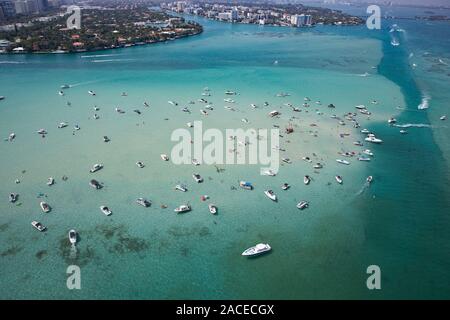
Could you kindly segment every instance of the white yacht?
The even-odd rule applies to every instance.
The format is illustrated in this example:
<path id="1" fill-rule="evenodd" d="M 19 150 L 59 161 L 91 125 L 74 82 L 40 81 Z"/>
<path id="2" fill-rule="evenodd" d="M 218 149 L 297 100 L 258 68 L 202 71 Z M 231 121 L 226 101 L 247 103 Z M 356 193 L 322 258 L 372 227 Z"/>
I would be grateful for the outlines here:
<path id="1" fill-rule="evenodd" d="M 304 177 L 304 181 L 303 179 L 305 185 L 309 185 L 309 182 L 310 184 L 311 178 L 307 175 L 305 175 Z"/>
<path id="2" fill-rule="evenodd" d="M 71 230 L 70 230 L 68 235 L 69 241 L 71 244 L 75 245 L 77 241 L 77 232 L 73 229 Z"/>
<path id="3" fill-rule="evenodd" d="M 247 190 L 251 190 L 253 189 L 253 185 L 249 182 L 245 181 L 240 181 L 239 184 L 240 187 Z"/>
<path id="4" fill-rule="evenodd" d="M 179 184 L 175 186 L 175 190 L 178 190 L 182 192 L 187 192 L 187 187 L 181 184 Z"/>
<path id="5" fill-rule="evenodd" d="M 199 183 L 203 182 L 203 179 L 199 174 L 195 173 L 192 175 L 194 179 L 197 183 Z"/>
<path id="6" fill-rule="evenodd" d="M 370 149 L 366 149 L 362 152 L 367 155 L 372 156 L 374 155 Z"/>
<path id="7" fill-rule="evenodd" d="M 444 121 L 444 119 L 445 121 L 447 117 L 446 116 L 446 115 L 444 115 L 440 117 L 440 120 Z"/>
<path id="8" fill-rule="evenodd" d="M 306 201 L 301 201 L 297 204 L 297 208 L 301 210 L 302 210 L 309 207 L 309 203 Z"/>
<path id="9" fill-rule="evenodd" d="M 262 254 L 270 251 L 271 249 L 270 245 L 268 244 L 267 244 L 260 243 L 256 245 L 245 250 L 242 254 L 242 256 L 254 256 Z"/>
<path id="10" fill-rule="evenodd" d="M 281 190 L 287 190 L 291 187 L 290 186 L 288 183 L 284 183 L 281 188 L 283 189 Z"/>
<path id="11" fill-rule="evenodd" d="M 144 198 L 138 198 L 136 201 L 136 203 L 144 207 L 149 207 L 151 206 L 151 202 Z"/>
<path id="12" fill-rule="evenodd" d="M 264 192 L 264 193 L 267 197 L 273 201 L 277 202 L 275 201 L 277 201 L 277 197 L 273 191 L 274 190 L 267 190 L 265 191 Z"/>
<path id="13" fill-rule="evenodd" d="M 54 178 L 53 177 L 49 177 L 47 183 L 48 186 L 52 186 L 55 182 Z"/>
<path id="14" fill-rule="evenodd" d="M 31 225 L 39 231 L 42 232 L 46 230 L 46 227 L 39 222 L 37 221 L 33 221 L 32 220 Z"/>
<path id="15" fill-rule="evenodd" d="M 45 202 L 43 200 L 41 203 L 40 201 L 40 206 L 43 212 L 46 213 L 50 212 L 51 210 L 50 206 Z"/>
<path id="16" fill-rule="evenodd" d="M 336 159 L 337 162 L 341 164 L 348 165 L 350 164 L 350 162 L 346 160 L 340 159 Z"/>
<path id="17" fill-rule="evenodd" d="M 209 204 L 208 207 L 211 214 L 217 214 L 217 207 L 213 204 Z"/>
<path id="18" fill-rule="evenodd" d="M 103 165 L 101 164 L 95 164 L 90 170 L 91 173 L 94 173 L 102 169 L 103 167 Z"/>
<path id="19" fill-rule="evenodd" d="M 369 134 L 368 137 L 365 138 L 365 141 L 373 143 L 379 144 L 383 142 L 382 140 L 375 137 L 375 135 L 371 134 Z"/>
<path id="20" fill-rule="evenodd" d="M 106 216 L 108 216 L 112 214 L 112 211 L 106 206 L 101 206 L 100 209 Z"/>
<path id="21" fill-rule="evenodd" d="M 182 213 L 186 212 L 191 211 L 191 207 L 188 205 L 181 205 L 173 210 L 177 213 Z"/>
<path id="22" fill-rule="evenodd" d="M 263 173 L 263 175 L 270 176 L 276 176 L 276 174 L 273 170 L 269 169 L 265 170 Z"/>
<path id="23" fill-rule="evenodd" d="M 338 183 L 341 184 L 343 183 L 343 180 L 341 176 L 340 175 L 336 175 L 335 178 Z"/>
<path id="24" fill-rule="evenodd" d="M 371 159 L 370 157 L 361 156 L 356 159 L 359 161 L 364 161 L 368 162 L 372 160 Z"/>
<path id="25" fill-rule="evenodd" d="M 169 158 L 167 154 L 161 154 L 160 156 L 163 161 L 169 161 Z"/>
<path id="26" fill-rule="evenodd" d="M 65 122 L 61 122 L 58 126 L 58 128 L 61 128 L 59 129 L 67 127 L 69 125 Z"/>

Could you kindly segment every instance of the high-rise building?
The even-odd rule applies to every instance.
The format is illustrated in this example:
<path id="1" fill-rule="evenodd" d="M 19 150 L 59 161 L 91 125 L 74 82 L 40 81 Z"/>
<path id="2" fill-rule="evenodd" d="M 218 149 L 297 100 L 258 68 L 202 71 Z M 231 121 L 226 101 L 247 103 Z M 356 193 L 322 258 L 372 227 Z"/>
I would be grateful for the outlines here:
<path id="1" fill-rule="evenodd" d="M 11 0 L 0 0 L 0 6 L 2 9 L 2 10 L 4 17 L 11 17 L 15 15 L 16 14 L 14 2 Z"/>

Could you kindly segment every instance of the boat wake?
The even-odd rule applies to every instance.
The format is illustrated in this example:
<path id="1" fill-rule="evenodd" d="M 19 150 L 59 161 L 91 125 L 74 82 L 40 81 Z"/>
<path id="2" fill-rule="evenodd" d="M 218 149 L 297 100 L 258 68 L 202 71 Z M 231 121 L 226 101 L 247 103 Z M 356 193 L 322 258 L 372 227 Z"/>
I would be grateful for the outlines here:
<path id="1" fill-rule="evenodd" d="M 417 108 L 420 110 L 424 110 L 429 108 L 429 100 L 432 98 L 426 94 L 424 94 L 422 98 L 422 100 L 420 104 L 419 104 Z"/>
<path id="2" fill-rule="evenodd" d="M 17 61 L 0 61 L 0 64 L 25 64 L 25 62 Z"/>
<path id="3" fill-rule="evenodd" d="M 86 85 L 94 83 L 97 83 L 102 81 L 104 80 L 91 80 L 93 81 L 79 82 L 81 83 L 70 84 L 70 87 L 74 87 Z"/>
<path id="4" fill-rule="evenodd" d="M 78 254 L 77 248 L 74 243 L 73 245 L 72 243 L 70 250 L 69 258 L 70 257 L 72 259 L 76 259 L 77 257 L 77 252 Z"/>
<path id="5" fill-rule="evenodd" d="M 117 62 L 133 61 L 136 59 L 105 59 L 101 60 L 92 60 L 89 62 L 96 63 L 100 63 Z"/>
<path id="6" fill-rule="evenodd" d="M 362 194 L 370 187 L 370 183 L 366 181 L 361 188 L 356 194 L 358 196 Z"/>
<path id="7" fill-rule="evenodd" d="M 124 54 L 98 54 L 96 55 L 85 55 L 80 57 L 83 58 L 96 58 L 105 57 L 120 56 Z"/>
<path id="8" fill-rule="evenodd" d="M 432 128 L 432 126 L 428 124 L 424 124 L 420 123 L 416 124 L 408 123 L 406 124 L 393 124 L 393 126 L 401 128 L 409 128 L 413 127 L 418 128 Z"/>

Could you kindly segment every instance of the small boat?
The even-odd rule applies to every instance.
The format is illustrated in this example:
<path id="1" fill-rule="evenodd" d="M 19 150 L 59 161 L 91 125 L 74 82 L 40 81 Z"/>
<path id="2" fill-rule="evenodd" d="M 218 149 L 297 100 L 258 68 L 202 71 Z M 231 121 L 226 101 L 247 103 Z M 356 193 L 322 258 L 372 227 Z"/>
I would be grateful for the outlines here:
<path id="1" fill-rule="evenodd" d="M 59 91 L 58 93 L 60 96 L 64 96 L 64 92 L 63 91 Z"/>
<path id="2" fill-rule="evenodd" d="M 297 204 L 297 208 L 301 210 L 302 210 L 309 207 L 309 203 L 306 201 L 301 201 Z"/>
<path id="3" fill-rule="evenodd" d="M 179 190 L 180 191 L 185 192 L 187 191 L 187 187 L 183 185 L 179 184 L 175 186 L 175 190 Z"/>
<path id="4" fill-rule="evenodd" d="M 199 174 L 195 173 L 192 175 L 194 179 L 197 183 L 199 183 L 203 182 L 203 179 Z"/>
<path id="5" fill-rule="evenodd" d="M 388 119 L 388 123 L 390 124 L 394 124 L 398 121 L 394 118 L 392 117 Z"/>
<path id="6" fill-rule="evenodd" d="M 97 114 L 94 114 L 93 118 L 96 120 L 100 118 Z"/>
<path id="7" fill-rule="evenodd" d="M 196 166 L 200 165 L 200 162 L 196 159 L 192 159 L 192 164 Z"/>
<path id="8" fill-rule="evenodd" d="M 370 149 L 366 149 L 362 152 L 367 155 L 372 156 L 374 155 Z"/>
<path id="9" fill-rule="evenodd" d="M 90 90 L 88 92 L 90 95 L 95 96 L 96 94 L 94 91 Z"/>
<path id="10" fill-rule="evenodd" d="M 270 176 L 275 176 L 276 174 L 273 170 L 269 169 L 267 171 L 266 169 L 263 173 L 263 175 Z"/>
<path id="11" fill-rule="evenodd" d="M 367 161 L 367 162 L 372 160 L 370 159 L 372 158 L 368 157 L 361 156 L 356 159 L 359 161 Z"/>
<path id="12" fill-rule="evenodd" d="M 341 184 L 343 183 L 343 180 L 341 176 L 340 175 L 336 175 L 335 178 L 338 183 Z"/>
<path id="13" fill-rule="evenodd" d="M 81 129 L 79 125 L 75 125 L 74 128 L 75 131 L 79 131 Z"/>
<path id="14" fill-rule="evenodd" d="M 73 229 L 71 230 L 70 230 L 68 235 L 69 241 L 72 245 L 76 244 L 78 236 L 77 238 L 77 232 Z"/>
<path id="15" fill-rule="evenodd" d="M 281 160 L 286 163 L 289 164 L 293 163 L 292 162 L 289 158 L 282 158 Z"/>
<path id="16" fill-rule="evenodd" d="M 125 112 L 125 111 L 117 107 L 116 106 L 115 110 L 117 113 L 124 114 Z"/>
<path id="17" fill-rule="evenodd" d="M 367 182 L 370 183 L 373 181 L 373 176 L 368 176 L 366 179 Z"/>
<path id="18" fill-rule="evenodd" d="M 206 105 L 205 108 L 206 109 L 211 111 L 214 110 L 213 106 L 209 105 Z"/>
<path id="19" fill-rule="evenodd" d="M 348 165 L 350 164 L 350 162 L 346 160 L 338 159 L 336 159 L 337 162 L 341 164 Z"/>
<path id="20" fill-rule="evenodd" d="M 95 106 L 93 107 L 94 111 L 98 111 L 101 109 L 99 107 Z"/>
<path id="21" fill-rule="evenodd" d="M 444 121 L 445 119 L 446 121 L 447 117 L 448 116 L 444 115 L 440 117 L 440 120 Z"/>
<path id="22" fill-rule="evenodd" d="M 160 156 L 163 161 L 169 161 L 169 158 L 167 154 L 161 154 Z"/>
<path id="23" fill-rule="evenodd" d="M 139 109 L 135 109 L 132 111 L 139 115 L 141 114 L 141 111 Z"/>
<path id="24" fill-rule="evenodd" d="M 403 130 L 398 131 L 402 134 L 407 134 L 408 132 L 407 131 L 402 129 Z"/>
<path id="25" fill-rule="evenodd" d="M 47 183 L 48 186 L 52 186 L 55 182 L 54 178 L 53 177 L 49 177 Z"/>
<path id="26" fill-rule="evenodd" d="M 145 102 L 142 104 L 146 107 L 150 107 L 148 103 L 146 102 Z"/>
<path id="27" fill-rule="evenodd" d="M 177 106 L 179 104 L 173 101 L 168 101 L 168 103 L 174 106 Z"/>
<path id="28" fill-rule="evenodd" d="M 138 198 L 136 201 L 136 203 L 144 207 L 149 207 L 151 206 L 151 202 L 144 198 Z"/>
<path id="29" fill-rule="evenodd" d="M 91 173 L 94 173 L 102 169 L 103 167 L 103 165 L 101 164 L 95 164 L 90 170 Z"/>
<path id="30" fill-rule="evenodd" d="M 42 232 L 46 230 L 46 227 L 39 222 L 37 221 L 33 221 L 32 220 L 31 225 L 39 231 Z"/>
<path id="31" fill-rule="evenodd" d="M 186 212 L 191 211 L 191 207 L 188 205 L 181 205 L 173 210 L 177 213 L 182 213 Z"/>
<path id="32" fill-rule="evenodd" d="M 258 108 L 257 107 L 257 105 L 252 103 L 252 104 L 249 105 L 254 109 Z"/>
<path id="33" fill-rule="evenodd" d="M 194 127 L 193 123 L 189 122 L 188 121 L 187 126 L 190 128 Z"/>
<path id="34" fill-rule="evenodd" d="M 356 146 L 363 146 L 363 143 L 359 141 L 356 141 L 352 143 Z"/>
<path id="35" fill-rule="evenodd" d="M 228 90 L 224 93 L 227 95 L 236 95 L 236 92 L 229 90 Z"/>
<path id="36" fill-rule="evenodd" d="M 180 110 L 187 113 L 190 113 L 190 110 L 186 107 L 185 107 Z"/>
<path id="37" fill-rule="evenodd" d="M 312 167 L 315 169 L 319 169 L 323 168 L 323 165 L 321 163 L 317 163 Z"/>
<path id="38" fill-rule="evenodd" d="M 89 181 L 90 186 L 91 186 L 96 189 L 97 189 L 97 190 L 102 188 L 102 186 L 97 180 L 93 179 Z"/>
<path id="39" fill-rule="evenodd" d="M 18 200 L 18 194 L 16 193 L 11 193 L 9 196 L 9 202 L 14 203 Z"/>
<path id="40" fill-rule="evenodd" d="M 288 183 L 284 183 L 281 188 L 283 189 L 281 190 L 287 190 L 291 187 L 290 186 Z"/>
<path id="41" fill-rule="evenodd" d="M 8 137 L 8 141 L 10 141 L 14 140 L 16 136 L 15 133 L 11 133 Z"/>
<path id="42" fill-rule="evenodd" d="M 110 141 L 109 137 L 107 136 L 103 136 L 103 141 L 106 143 Z"/>
<path id="43" fill-rule="evenodd" d="M 106 206 L 101 206 L 100 209 L 106 216 L 108 216 L 112 214 L 112 211 Z"/>
<path id="44" fill-rule="evenodd" d="M 306 175 L 304 176 L 304 180 L 303 180 L 305 185 L 308 185 L 310 183 L 311 179 L 308 175 Z"/>
<path id="45" fill-rule="evenodd" d="M 139 161 L 135 164 L 140 168 L 144 168 L 146 166 L 140 161 Z"/>
<path id="46" fill-rule="evenodd" d="M 59 129 L 67 127 L 69 125 L 65 122 L 61 122 L 58 126 L 58 128 L 61 128 Z"/>
<path id="47" fill-rule="evenodd" d="M 373 134 L 369 134 L 367 138 L 365 138 L 365 141 L 373 143 L 379 144 L 383 142 L 381 139 L 376 138 Z"/>
<path id="48" fill-rule="evenodd" d="M 360 132 L 364 134 L 368 134 L 371 132 L 367 129 L 362 129 Z"/>
<path id="49" fill-rule="evenodd" d="M 245 250 L 242 254 L 242 256 L 255 256 L 260 255 L 264 253 L 268 252 L 272 249 L 271 248 L 269 244 L 266 244 L 260 243 L 256 245 Z"/>
<path id="50" fill-rule="evenodd" d="M 240 120 L 245 123 L 249 123 L 249 120 L 247 118 L 244 118 Z"/>
<path id="51" fill-rule="evenodd" d="M 217 207 L 213 204 L 209 204 L 208 207 L 211 214 L 216 214 L 217 212 Z"/>
<path id="52" fill-rule="evenodd" d="M 122 92 L 121 96 L 128 96 L 126 92 Z"/>
<path id="53" fill-rule="evenodd" d="M 306 157 L 302 157 L 302 161 L 303 160 L 307 162 L 311 163 L 312 161 L 309 157 L 305 156 Z"/>
<path id="54" fill-rule="evenodd" d="M 0 96 L 0 101 L 5 99 L 7 97 L 3 96 Z"/>
<path id="55" fill-rule="evenodd" d="M 71 88 L 71 86 L 66 84 L 62 85 L 59 87 L 62 89 L 67 89 Z"/>
<path id="56" fill-rule="evenodd" d="M 275 201 L 277 201 L 277 197 L 273 191 L 271 190 L 267 190 L 265 191 L 264 192 L 264 193 L 267 197 L 273 201 L 277 202 Z"/>
<path id="57" fill-rule="evenodd" d="M 200 111 L 201 114 L 206 116 L 207 115 L 208 115 L 207 111 L 206 111 L 202 109 Z"/>
<path id="58" fill-rule="evenodd" d="M 280 112 L 276 111 L 278 110 L 274 110 L 270 112 L 269 113 L 270 118 L 271 117 L 276 117 L 274 116 L 280 115 Z"/>
<path id="59" fill-rule="evenodd" d="M 44 129 L 40 129 L 36 132 L 39 134 L 43 135 L 47 134 L 47 131 Z"/>
<path id="60" fill-rule="evenodd" d="M 226 102 L 229 103 L 235 103 L 235 101 L 229 98 L 227 98 L 223 100 Z"/>
<path id="61" fill-rule="evenodd" d="M 249 182 L 244 181 L 240 181 L 239 184 L 240 187 L 247 190 L 252 190 L 253 188 L 252 184 Z"/>
<path id="62" fill-rule="evenodd" d="M 43 202 L 40 202 L 40 206 L 43 212 L 46 213 L 50 212 L 51 210 L 50 206 L 45 202 L 41 201 Z"/>

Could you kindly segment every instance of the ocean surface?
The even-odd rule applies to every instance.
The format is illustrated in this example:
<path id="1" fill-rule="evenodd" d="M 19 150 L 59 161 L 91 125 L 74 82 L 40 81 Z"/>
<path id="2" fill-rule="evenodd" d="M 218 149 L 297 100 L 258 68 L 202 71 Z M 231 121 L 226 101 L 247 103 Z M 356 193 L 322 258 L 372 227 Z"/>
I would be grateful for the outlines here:
<path id="1" fill-rule="evenodd" d="M 368 30 L 365 26 L 351 27 L 319 26 L 307 29 L 228 24 L 193 17 L 205 27 L 201 35 L 148 46 L 68 55 L 0 55 L 0 94 L 7 98 L 0 102 L 0 137 L 5 138 L 14 131 L 16 139 L 0 143 L 0 299 L 387 299 L 450 298 L 449 122 L 438 119 L 449 112 L 450 56 L 450 28 L 448 23 L 404 19 L 422 13 L 423 9 L 389 7 L 400 19 L 382 19 L 382 30 Z M 281 128 L 281 157 L 291 158 L 292 164 L 282 164 L 276 177 L 260 176 L 260 165 L 220 164 L 216 166 L 177 165 L 160 160 L 160 154 L 170 154 L 175 142 L 171 141 L 172 132 L 192 121 L 202 121 L 203 129 Z M 380 145 L 356 146 L 352 143 L 365 137 L 346 120 L 343 126 L 330 116 L 341 117 L 363 103 L 372 113 L 370 117 L 357 115 L 358 122 L 385 141 Z M 352 164 L 346 166 L 336 163 L 338 152 L 359 151 L 369 147 L 375 155 L 369 163 L 346 157 Z M 255 259 L 241 257 L 242 250 L 261 242 L 271 244 L 273 252 Z M 381 268 L 381 290 L 368 290 L 366 269 L 373 264 Z M 81 290 L 69 290 L 66 284 L 70 264 L 81 268 Z M 66 235 L 71 228 L 78 230 L 80 242 L 72 249 Z M 193 211 L 178 216 L 172 209 L 184 203 L 192 204 Z M 199 113 L 205 106 L 199 99 L 206 98 L 215 108 L 206 117 Z M 32 219 L 42 222 L 49 229 L 41 234 L 30 226 Z M 253 182 L 253 192 L 237 188 L 239 179 Z M 134 201 L 141 196 L 153 201 L 150 208 L 139 207 Z M 277 203 L 268 200 L 262 191 L 273 188 L 279 199 Z M 100 191 L 93 190 L 87 183 L 94 177 L 105 185 Z M 311 164 L 300 159 L 306 155 L 325 166 L 315 171 Z M 45 215 L 38 206 L 43 198 L 53 209 Z M 100 205 L 108 205 L 114 213 L 108 218 L 100 212 Z M 310 208 L 300 211 L 295 207 L 300 200 L 309 200 Z M 215 203 L 220 209 L 215 217 L 209 213 L 207 203 Z M 94 174 L 88 173 L 94 163 L 102 163 L 105 168 Z M 200 173 L 206 181 L 197 185 L 192 178 L 194 172 Z M 15 205 L 7 202 L 11 191 L 20 194 Z M 173 189 L 179 182 L 189 186 L 185 194 Z M 62 97 L 57 93 L 63 83 L 72 85 Z M 272 109 L 282 112 L 279 118 L 267 117 Z M 348 11 L 363 15 L 362 8 L 344 7 Z M 49 132 L 44 139 L 35 132 L 43 127 Z M 387 119 L 395 116 L 398 126 L 388 126 Z M 311 185 L 303 185 L 304 174 L 312 177 Z M 55 177 L 55 186 L 46 186 L 47 177 Z M 290 123 L 295 131 L 290 135 L 283 132 Z M 344 184 L 338 185 L 333 176 L 342 175 Z M 280 190 L 284 181 L 292 185 L 288 191 Z M 211 97 L 201 96 L 204 88 L 210 88 Z M 225 96 L 225 90 L 237 91 L 237 96 Z M 302 107 L 305 96 L 311 99 L 309 107 Z M 365 180 L 370 174 L 375 178 L 370 187 Z M 63 120 L 69 124 L 67 128 L 56 128 Z M 141 170 L 134 164 L 139 160 L 146 164 Z M 205 203 L 199 198 L 206 193 L 211 198 Z M 116 106 L 126 111 L 123 115 L 115 112 Z M 226 103 L 223 98 L 235 99 L 235 104 Z M 168 104 L 169 100 L 179 102 L 178 107 Z M 393 36 L 401 45 L 392 46 Z M 102 142 L 105 135 L 111 138 L 109 143 Z M 295 113 L 287 104 L 302 110 Z M 235 112 L 223 108 L 232 104 Z M 185 105 L 192 113 L 180 111 Z M 277 97 L 282 91 L 290 96 Z M 77 123 L 82 130 L 72 130 Z"/>

